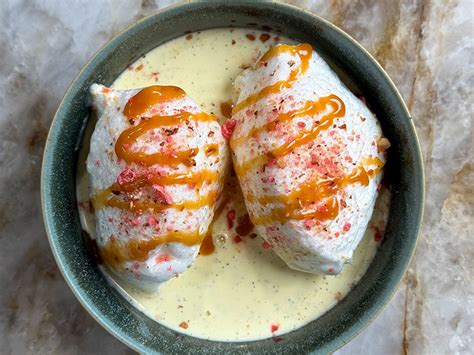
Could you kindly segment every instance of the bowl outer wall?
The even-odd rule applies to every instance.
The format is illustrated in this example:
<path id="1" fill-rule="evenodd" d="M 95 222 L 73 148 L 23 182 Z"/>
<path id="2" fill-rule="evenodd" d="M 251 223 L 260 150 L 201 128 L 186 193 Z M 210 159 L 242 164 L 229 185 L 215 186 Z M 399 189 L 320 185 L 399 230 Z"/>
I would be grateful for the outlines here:
<path id="1" fill-rule="evenodd" d="M 421 153 L 413 122 L 400 94 L 380 66 L 365 50 L 346 34 L 328 22 L 304 10 L 282 3 L 246 1 L 213 1 L 187 3 L 162 10 L 138 22 L 117 36 L 100 49 L 79 74 L 66 93 L 53 121 L 44 153 L 41 186 L 43 213 L 48 236 L 54 256 L 63 275 L 76 296 L 93 317 L 118 339 L 139 352 L 183 352 L 204 353 L 223 352 L 242 353 L 255 352 L 278 353 L 310 352 L 327 353 L 345 344 L 368 324 L 390 299 L 401 279 L 413 254 L 422 219 L 424 194 L 424 179 Z M 282 336 L 280 342 L 270 339 L 248 342 L 217 342 L 195 338 L 178 333 L 155 322 L 134 308 L 108 285 L 87 250 L 81 232 L 75 193 L 75 178 L 78 148 L 82 139 L 82 129 L 89 115 L 88 88 L 95 81 L 109 86 L 128 65 L 153 48 L 186 32 L 229 26 L 270 29 L 303 42 L 307 42 L 345 72 L 364 94 L 380 121 L 385 134 L 393 144 L 389 152 L 387 169 L 392 185 L 392 204 L 384 241 L 368 271 L 345 299 L 321 317 L 305 326 Z"/>

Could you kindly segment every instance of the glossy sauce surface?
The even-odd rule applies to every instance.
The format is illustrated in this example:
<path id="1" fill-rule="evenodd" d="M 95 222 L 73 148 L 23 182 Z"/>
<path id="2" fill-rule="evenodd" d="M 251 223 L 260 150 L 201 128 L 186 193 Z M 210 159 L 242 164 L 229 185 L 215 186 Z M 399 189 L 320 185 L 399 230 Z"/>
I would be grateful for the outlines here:
<path id="1" fill-rule="evenodd" d="M 179 332 L 202 338 L 226 341 L 244 341 L 278 336 L 308 323 L 327 311 L 346 295 L 368 268 L 377 248 L 374 228 L 369 228 L 363 240 L 355 252 L 352 264 L 347 265 L 339 276 L 313 275 L 289 269 L 264 241 L 253 233 L 235 177 L 231 177 L 224 189 L 227 199 L 216 213 L 217 217 L 202 245 L 201 254 L 189 270 L 164 284 L 158 294 L 148 294 L 112 279 L 118 290 L 136 307 L 160 323 Z M 205 112 L 216 115 L 222 122 L 229 113 L 233 80 L 243 68 L 252 64 L 272 46 L 279 42 L 291 44 L 291 40 L 264 32 L 235 29 L 216 29 L 181 37 L 165 44 L 152 51 L 135 63 L 118 78 L 114 85 L 117 89 L 134 88 L 157 84 L 178 86 L 184 89 L 190 97 L 197 101 Z M 382 192 L 371 222 L 378 227 L 384 223 L 389 194 Z M 78 183 L 78 201 L 84 203 L 88 200 L 88 180 L 83 166 L 79 162 Z M 85 229 L 94 234 L 93 218 L 87 208 L 81 208 L 81 220 Z M 143 254 L 131 244 L 126 254 L 116 253 L 121 258 L 142 258 Z M 171 177 L 170 183 L 196 181 L 201 177 L 191 175 Z M 315 182 L 318 193 L 325 195 L 331 188 L 323 181 Z M 364 179 L 364 173 L 357 171 L 347 179 Z M 87 152 L 81 152 L 80 161 L 84 161 Z M 123 185 L 122 189 L 133 189 L 134 186 Z M 152 248 L 155 241 L 150 241 L 146 248 Z M 301 185 L 301 191 L 312 187 Z M 144 182 L 138 180 L 132 183 L 140 185 Z M 297 195 L 288 197 L 291 201 Z M 349 183 L 341 180 L 338 184 Z"/>

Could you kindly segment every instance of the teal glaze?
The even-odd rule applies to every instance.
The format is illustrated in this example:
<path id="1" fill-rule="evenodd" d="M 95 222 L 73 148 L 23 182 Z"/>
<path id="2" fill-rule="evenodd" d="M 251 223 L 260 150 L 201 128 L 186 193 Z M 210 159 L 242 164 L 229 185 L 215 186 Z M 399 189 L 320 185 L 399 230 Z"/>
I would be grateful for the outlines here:
<path id="1" fill-rule="evenodd" d="M 63 275 L 76 296 L 89 313 L 111 333 L 136 351 L 148 353 L 179 353 L 183 352 L 204 353 L 300 353 L 305 352 L 328 353 L 348 342 L 370 322 L 390 299 L 401 279 L 413 254 L 422 219 L 424 194 L 424 179 L 421 153 L 413 122 L 403 101 L 393 84 L 381 67 L 364 49 L 345 33 L 326 21 L 308 12 L 289 5 L 271 2 L 243 1 L 199 1 L 171 7 L 143 19 L 114 38 L 95 55 L 79 74 L 66 93 L 52 124 L 44 153 L 41 188 L 44 220 L 52 251 Z M 391 142 L 386 173 L 390 177 L 393 196 L 385 240 L 366 274 L 345 299 L 320 318 L 301 328 L 282 336 L 278 343 L 271 339 L 240 343 L 207 341 L 177 333 L 155 322 L 136 310 L 113 289 L 107 283 L 88 252 L 81 231 L 75 196 L 75 180 L 77 153 L 82 137 L 82 128 L 90 113 L 88 102 L 88 87 L 94 82 L 110 85 L 125 68 L 139 57 L 153 48 L 186 32 L 228 26 L 264 29 L 284 34 L 302 42 L 308 42 L 348 76 L 364 94 L 380 121 L 385 134 Z"/>

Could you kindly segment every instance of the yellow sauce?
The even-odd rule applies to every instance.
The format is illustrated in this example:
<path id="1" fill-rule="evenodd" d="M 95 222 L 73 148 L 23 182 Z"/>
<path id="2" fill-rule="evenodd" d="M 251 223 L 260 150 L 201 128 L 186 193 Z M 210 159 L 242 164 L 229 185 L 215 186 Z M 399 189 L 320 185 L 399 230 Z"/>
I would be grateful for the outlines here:
<path id="1" fill-rule="evenodd" d="M 197 337 L 223 341 L 245 341 L 266 338 L 283 334 L 306 324 L 326 312 L 348 293 L 353 285 L 362 277 L 376 253 L 377 244 L 373 229 L 369 228 L 355 253 L 351 264 L 346 265 L 339 276 L 313 275 L 289 269 L 264 241 L 252 234 L 237 239 L 235 229 L 229 231 L 226 217 L 229 210 L 235 210 L 238 218 L 246 213 L 240 193 L 234 186 L 224 188 L 230 199 L 220 213 L 202 247 L 202 253 L 185 273 L 165 283 L 157 294 L 148 294 L 115 280 L 111 280 L 127 299 L 139 309 L 160 323 L 177 331 Z M 292 44 L 292 40 L 263 32 L 235 29 L 215 29 L 181 37 L 156 48 L 135 63 L 116 80 L 113 87 L 120 89 L 143 87 L 153 85 L 173 85 L 181 88 L 200 105 L 204 112 L 216 115 L 222 122 L 229 114 L 233 80 L 245 66 L 249 66 L 277 42 Z M 77 192 L 83 228 L 93 236 L 95 228 L 91 213 L 87 207 L 89 184 L 84 162 L 88 152 L 88 139 L 92 131 L 89 126 L 79 160 Z M 377 204 L 385 208 L 377 207 L 371 220 L 378 223 L 386 218 L 380 211 L 385 210 L 390 196 L 383 189 Z M 194 182 L 196 176 L 174 178 Z M 366 178 L 354 173 L 353 179 Z M 144 258 L 139 252 L 134 258 Z M 131 256 L 119 254 L 122 259 Z M 322 195 L 326 186 L 321 186 Z M 341 180 L 340 184 L 349 183 Z"/>

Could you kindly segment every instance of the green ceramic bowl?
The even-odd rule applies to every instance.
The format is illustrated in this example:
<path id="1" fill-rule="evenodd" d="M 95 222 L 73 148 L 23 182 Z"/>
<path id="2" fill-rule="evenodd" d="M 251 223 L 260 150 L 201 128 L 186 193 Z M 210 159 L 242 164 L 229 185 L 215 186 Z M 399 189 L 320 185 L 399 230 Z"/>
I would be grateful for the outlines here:
<path id="1" fill-rule="evenodd" d="M 420 149 L 412 119 L 400 95 L 382 68 L 364 49 L 345 33 L 324 20 L 310 13 L 292 6 L 271 2 L 241 1 L 214 1 L 210 2 L 193 2 L 169 8 L 142 20 L 117 36 L 101 49 L 83 69 L 67 91 L 52 123 L 44 155 L 42 175 L 42 199 L 44 219 L 50 244 L 58 265 L 73 292 L 89 313 L 111 333 L 130 347 L 140 352 L 205 353 L 227 352 L 234 353 L 274 353 L 329 352 L 345 344 L 366 326 L 388 302 L 400 281 L 413 254 L 422 218 L 424 193 L 424 178 Z M 75 180 L 78 148 L 82 138 L 82 129 L 90 113 L 88 102 L 88 88 L 93 82 L 110 85 L 124 69 L 142 55 L 157 46 L 186 32 L 229 26 L 271 30 L 304 42 L 308 42 L 357 85 L 357 89 L 364 94 L 380 121 L 385 134 L 392 143 L 389 153 L 387 171 L 391 181 L 393 195 L 385 240 L 366 274 L 344 300 L 320 318 L 301 328 L 285 335 L 277 343 L 272 339 L 240 343 L 208 341 L 180 334 L 155 322 L 133 308 L 108 284 L 91 257 L 81 233 L 75 194 Z"/>

